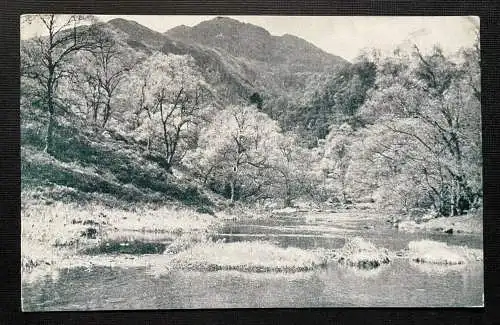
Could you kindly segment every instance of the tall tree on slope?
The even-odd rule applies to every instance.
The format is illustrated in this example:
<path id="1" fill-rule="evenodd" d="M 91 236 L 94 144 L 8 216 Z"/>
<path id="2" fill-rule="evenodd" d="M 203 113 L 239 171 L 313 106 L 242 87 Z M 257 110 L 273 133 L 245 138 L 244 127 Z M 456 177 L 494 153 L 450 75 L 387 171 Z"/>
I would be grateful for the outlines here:
<path id="1" fill-rule="evenodd" d="M 91 19 L 89 16 L 75 15 L 36 14 L 38 15 L 24 15 L 22 18 L 22 25 L 37 24 L 41 25 L 46 36 L 38 36 L 25 43 L 21 47 L 21 71 L 22 75 L 34 80 L 43 90 L 41 99 L 48 114 L 47 132 L 46 134 L 44 151 L 53 155 L 53 136 L 58 112 L 56 108 L 61 107 L 56 102 L 58 86 L 61 79 L 68 76 L 68 72 L 66 64 L 73 54 L 79 51 L 89 49 L 94 45 L 93 28 L 79 28 L 79 25 Z"/>

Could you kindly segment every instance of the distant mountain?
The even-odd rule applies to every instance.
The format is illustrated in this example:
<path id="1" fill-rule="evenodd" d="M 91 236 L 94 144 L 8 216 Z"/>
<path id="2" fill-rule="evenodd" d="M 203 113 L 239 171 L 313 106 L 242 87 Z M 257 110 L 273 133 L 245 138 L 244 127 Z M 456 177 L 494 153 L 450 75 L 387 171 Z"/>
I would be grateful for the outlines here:
<path id="1" fill-rule="evenodd" d="M 189 55 L 195 59 L 199 67 L 205 78 L 218 92 L 219 97 L 224 101 L 234 103 L 245 101 L 255 91 L 254 87 L 246 78 L 246 71 L 230 57 L 225 57 L 216 51 L 212 49 L 195 44 L 172 39 L 166 35 L 152 30 L 133 21 L 122 19 L 112 19 L 108 24 L 125 35 L 127 39 L 126 42 L 132 47 L 137 50 L 141 50 L 146 53 L 154 51 L 160 51 L 180 55 Z"/>
<path id="2" fill-rule="evenodd" d="M 195 60 L 206 81 L 216 90 L 216 96 L 222 105 L 229 104 L 249 103 L 250 97 L 256 93 L 262 101 L 262 110 L 278 121 L 285 130 L 291 130 L 297 127 L 308 130 L 304 132 L 322 137 L 325 132 L 316 132 L 319 111 L 325 111 L 323 120 L 327 119 L 329 108 L 317 108 L 317 98 L 327 91 L 331 80 L 341 71 L 352 66 L 349 62 L 338 56 L 326 52 L 303 39 L 289 34 L 278 36 L 272 35 L 264 28 L 225 17 L 218 17 L 200 23 L 192 27 L 181 25 L 162 33 L 152 30 L 133 21 L 122 19 L 111 20 L 107 23 L 121 33 L 129 46 L 146 54 L 158 51 L 180 55 L 189 55 Z M 323 129 L 328 130 L 329 122 L 324 122 Z M 289 119 L 296 121 L 290 124 Z"/>
<path id="3" fill-rule="evenodd" d="M 162 46 L 165 41 L 165 37 L 162 33 L 154 31 L 134 21 L 120 18 L 115 18 L 117 19 L 109 20 L 108 24 L 126 34 L 127 34 L 130 39 L 135 41 L 140 42 L 145 45 L 154 49 L 158 49 Z"/>
<path id="4" fill-rule="evenodd" d="M 340 57 L 326 52 L 298 37 L 287 34 L 280 36 L 273 36 L 264 28 L 225 17 L 218 17 L 211 20 L 205 21 L 193 27 L 181 26 L 169 30 L 164 34 L 173 39 L 188 44 L 200 45 L 218 52 L 225 58 L 231 57 L 232 61 L 241 67 L 245 76 L 245 80 L 249 81 L 253 86 L 265 94 L 270 92 L 274 95 L 285 93 L 295 98 L 304 92 L 310 79 L 320 79 L 317 74 L 330 74 L 349 62 Z"/>
<path id="5" fill-rule="evenodd" d="M 193 27 L 179 26 L 167 31 L 165 35 L 177 40 L 193 44 L 202 44 L 208 47 L 223 50 L 233 56 L 254 61 L 259 61 L 267 63 L 273 67 L 286 65 L 287 69 L 291 71 L 309 71 L 320 72 L 342 63 L 348 63 L 344 59 L 326 52 L 306 41 L 293 35 L 273 36 L 264 28 L 247 23 L 243 23 L 231 18 L 219 17 L 205 21 Z"/>
<path id="6" fill-rule="evenodd" d="M 326 52 L 306 41 L 293 35 L 273 36 L 264 28 L 225 17 L 217 17 L 192 27 L 181 25 L 162 33 L 152 30 L 133 21 L 122 19 L 112 19 L 108 24 L 125 34 L 129 45 L 135 49 L 148 53 L 155 50 L 182 55 L 190 55 L 196 60 L 207 81 L 219 90 L 219 96 L 230 102 L 246 101 L 253 92 L 258 92 L 265 98 L 273 98 L 277 96 L 286 96 L 293 100 L 303 97 L 311 86 L 311 81 L 314 81 L 313 88 L 318 88 L 316 81 L 325 79 L 324 75 L 329 75 L 343 66 L 349 64 L 346 60 Z"/>
<path id="7" fill-rule="evenodd" d="M 214 105 L 223 108 L 230 104 L 241 104 L 258 103 L 259 109 L 278 122 L 283 130 L 294 132 L 307 141 L 308 145 L 314 145 L 327 134 L 331 124 L 351 116 L 363 100 L 366 89 L 371 87 L 370 79 L 373 73 L 371 66 L 352 64 L 340 57 L 326 52 L 303 39 L 289 34 L 278 36 L 272 35 L 264 28 L 225 17 L 218 17 L 200 23 L 192 27 L 181 25 L 173 28 L 163 33 L 152 30 L 134 21 L 120 18 L 111 20 L 106 23 L 98 23 L 96 27 L 111 28 L 123 52 L 130 50 L 130 54 L 138 58 L 145 58 L 157 51 L 192 57 L 196 63 L 196 69 L 211 86 Z M 353 93 L 353 89 L 359 90 L 361 95 Z"/>

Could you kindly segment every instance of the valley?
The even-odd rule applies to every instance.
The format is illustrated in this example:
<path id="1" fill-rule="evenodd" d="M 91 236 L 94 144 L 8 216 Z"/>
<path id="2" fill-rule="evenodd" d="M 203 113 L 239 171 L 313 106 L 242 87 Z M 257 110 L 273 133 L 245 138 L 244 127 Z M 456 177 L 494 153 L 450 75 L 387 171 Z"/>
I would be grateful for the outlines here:
<path id="1" fill-rule="evenodd" d="M 21 254 L 23 311 L 280 307 L 421 307 L 476 306 L 483 305 L 482 171 L 479 48 L 460 49 L 452 59 L 436 47 L 426 55 L 416 46 L 409 52 L 385 57 L 364 53 L 352 63 L 293 35 L 273 35 L 262 27 L 220 16 L 193 26 L 180 26 L 161 32 L 122 18 L 70 28 L 80 17 L 65 20 L 55 15 L 33 15 L 44 22 L 50 35 L 21 41 Z"/>

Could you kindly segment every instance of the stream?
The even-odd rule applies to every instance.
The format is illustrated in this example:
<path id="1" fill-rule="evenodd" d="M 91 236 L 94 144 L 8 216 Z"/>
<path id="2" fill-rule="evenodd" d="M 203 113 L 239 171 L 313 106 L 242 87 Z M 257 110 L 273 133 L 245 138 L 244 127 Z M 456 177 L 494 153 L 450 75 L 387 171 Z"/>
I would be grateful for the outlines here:
<path id="1" fill-rule="evenodd" d="M 144 268 L 121 268 L 95 267 L 91 269 L 75 268 L 62 270 L 58 278 L 48 276 L 37 282 L 22 284 L 23 311 L 159 309 L 222 308 L 261 308 L 348 307 L 458 307 L 483 305 L 483 263 L 478 262 L 460 266 L 432 266 L 414 263 L 406 259 L 394 259 L 390 263 L 372 270 L 360 270 L 333 264 L 315 271 L 284 274 L 280 273 L 249 273 L 234 271 L 200 272 L 190 271 L 174 271 L 158 277 L 152 275 Z M 271 219 L 227 222 L 216 237 L 227 242 L 260 240 L 269 241 L 281 247 L 298 247 L 304 249 L 342 247 L 346 237 L 360 236 L 379 246 L 394 251 L 406 248 L 411 240 L 429 239 L 446 242 L 451 245 L 466 245 L 471 248 L 482 248 L 482 237 L 478 235 L 427 233 L 408 233 L 400 232 L 381 219 L 372 216 L 368 213 L 358 213 L 354 218 L 352 213 L 342 213 L 326 215 L 310 213 L 276 216 Z"/>

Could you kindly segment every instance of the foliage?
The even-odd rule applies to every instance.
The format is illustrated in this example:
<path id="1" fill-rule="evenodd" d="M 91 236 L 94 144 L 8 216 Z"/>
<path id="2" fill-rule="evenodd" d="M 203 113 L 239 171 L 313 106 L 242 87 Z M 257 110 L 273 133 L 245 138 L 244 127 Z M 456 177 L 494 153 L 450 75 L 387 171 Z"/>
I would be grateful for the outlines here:
<path id="1" fill-rule="evenodd" d="M 285 205 L 290 205 L 292 198 L 302 194 L 301 190 L 308 185 L 306 173 L 308 162 L 307 152 L 298 146 L 294 137 L 289 134 L 283 136 L 275 121 L 271 120 L 266 114 L 259 112 L 253 107 L 233 106 L 219 112 L 208 127 L 202 131 L 203 137 L 198 144 L 198 148 L 187 156 L 186 160 L 191 162 L 197 176 L 201 178 L 205 184 L 229 198 L 233 202 L 239 199 L 247 199 L 251 200 L 277 197 L 276 194 L 283 198 Z"/>
<path id="2" fill-rule="evenodd" d="M 140 54 L 126 47 L 124 37 L 110 28 L 103 26 L 94 32 L 95 46 L 90 51 L 77 53 L 74 62 L 71 75 L 67 83 L 68 92 L 65 101 L 74 103 L 76 112 L 90 122 L 105 128 L 112 119 L 120 119 L 116 111 L 119 106 L 127 107 L 124 86 L 130 71 L 141 58 Z"/>
<path id="3" fill-rule="evenodd" d="M 478 48 L 461 50 L 455 57 L 446 57 L 437 46 L 431 54 L 423 55 L 416 46 L 410 54 L 396 50 L 394 56 L 386 57 L 375 56 L 369 61 L 376 66 L 376 77 L 362 105 L 351 119 L 340 125 L 333 124 L 325 140 L 320 142 L 317 149 L 322 157 L 312 168 L 322 182 L 317 191 L 324 194 L 324 198 L 334 202 L 348 202 L 354 199 L 376 201 L 380 208 L 409 212 L 414 208 L 432 209 L 445 216 L 459 215 L 480 206 L 482 195 L 481 182 L 480 99 Z"/>
<path id="4" fill-rule="evenodd" d="M 86 195 L 94 192 L 132 201 L 155 197 L 155 202 L 167 196 L 198 207 L 200 212 L 213 213 L 211 203 L 203 192 L 212 191 L 222 195 L 230 203 L 264 203 L 281 201 L 286 208 L 299 199 L 344 204 L 360 201 L 376 202 L 378 207 L 409 213 L 412 209 L 431 210 L 446 216 L 460 215 L 480 207 L 482 198 L 479 43 L 452 56 L 446 56 L 438 46 L 426 55 L 416 48 L 408 52 L 397 50 L 390 56 L 362 54 L 354 62 L 335 69 L 301 71 L 296 65 L 259 76 L 250 57 L 229 57 L 222 62 L 223 51 L 202 49 L 170 40 L 161 46 L 162 35 L 125 21 L 80 27 L 86 16 L 32 15 L 24 20 L 40 19 L 50 35 L 23 41 L 21 45 L 21 96 L 22 144 L 31 151 L 45 148 L 53 159 L 40 154 L 23 155 L 23 189 L 30 188 L 38 182 L 66 186 Z M 304 41 L 284 35 L 279 41 L 304 49 Z M 130 41 L 141 42 L 134 30 L 141 35 L 150 35 L 155 41 L 132 47 Z M 264 91 L 261 86 L 277 80 L 283 84 Z M 257 87 L 242 87 L 246 75 Z M 218 21 L 216 25 L 233 24 L 247 30 L 235 22 Z M 224 40 L 218 38 L 215 45 L 225 47 Z"/>
<path id="5" fill-rule="evenodd" d="M 251 104 L 255 104 L 257 105 L 257 109 L 261 110 L 263 106 L 263 100 L 259 93 L 256 92 L 252 94 L 249 99 Z"/>
<path id="6" fill-rule="evenodd" d="M 186 150 L 196 142 L 198 129 L 206 119 L 212 107 L 210 88 L 196 68 L 193 59 L 188 56 L 156 53 L 143 62 L 136 68 L 135 72 L 128 81 L 130 98 L 133 109 L 132 124 L 132 133 L 138 141 L 145 141 L 147 145 L 147 150 L 161 152 L 164 158 L 165 170 L 170 171 L 172 165 L 180 161 Z"/>
<path id="7" fill-rule="evenodd" d="M 461 214 L 477 205 L 482 195 L 481 182 L 480 123 L 480 103 L 477 94 L 480 85 L 471 86 L 470 80 L 478 79 L 479 70 L 470 68 L 470 64 L 456 63 L 444 56 L 440 49 L 436 47 L 430 55 L 422 55 L 416 47 L 411 56 L 390 58 L 380 63 L 375 89 L 370 94 L 370 98 L 363 107 L 360 114 L 368 121 L 384 127 L 382 135 L 391 137 L 392 141 L 378 140 L 379 145 L 375 152 L 382 157 L 385 164 L 392 167 L 401 184 L 395 190 L 416 191 L 417 196 L 410 205 L 426 205 L 445 215 Z"/>
<path id="8" fill-rule="evenodd" d="M 326 84 L 322 84 L 322 80 L 312 80 L 308 86 L 316 90 L 305 104 L 295 101 L 290 102 L 285 98 L 276 99 L 269 104 L 265 108 L 272 118 L 276 119 L 280 122 L 280 126 L 286 131 L 293 131 L 301 136 L 309 147 L 317 146 L 318 139 L 325 139 L 332 125 L 340 125 L 349 117 L 354 115 L 364 102 L 367 92 L 374 84 L 376 72 L 376 64 L 366 56 L 360 56 L 354 64 L 344 66 L 339 70 L 331 73 Z"/>

